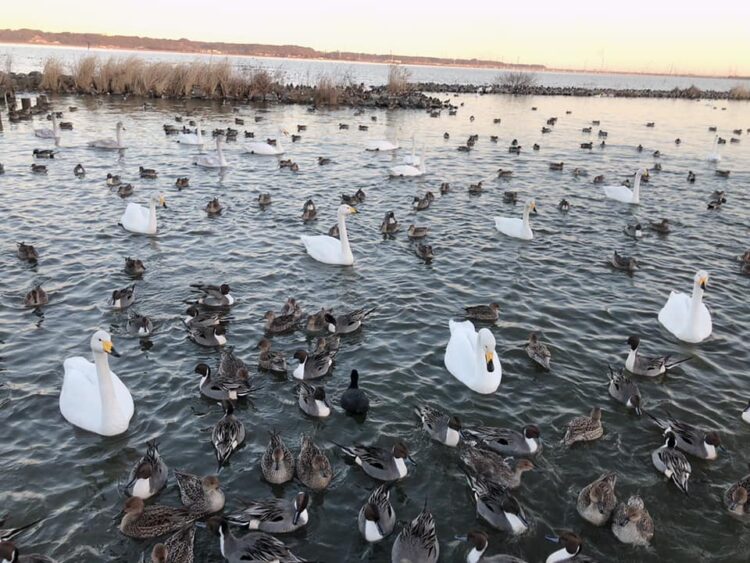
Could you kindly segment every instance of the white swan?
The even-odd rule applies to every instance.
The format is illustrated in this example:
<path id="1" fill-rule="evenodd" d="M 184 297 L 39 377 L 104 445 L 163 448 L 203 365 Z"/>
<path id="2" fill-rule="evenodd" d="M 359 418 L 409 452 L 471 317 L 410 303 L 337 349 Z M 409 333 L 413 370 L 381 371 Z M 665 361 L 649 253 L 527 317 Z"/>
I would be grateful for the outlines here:
<path id="1" fill-rule="evenodd" d="M 640 186 L 642 176 L 648 176 L 648 172 L 644 167 L 636 171 L 633 191 L 626 186 L 622 185 L 606 186 L 601 187 L 603 188 L 605 197 L 622 202 L 632 204 L 639 204 Z"/>
<path id="2" fill-rule="evenodd" d="M 327 264 L 338 265 L 352 265 L 354 261 L 353 255 L 349 243 L 345 220 L 346 215 L 358 213 L 355 207 L 347 205 L 341 205 L 338 209 L 338 226 L 340 239 L 325 235 L 315 236 L 300 236 L 308 254 L 317 261 Z"/>
<path id="3" fill-rule="evenodd" d="M 499 217 L 495 217 L 495 225 L 498 231 L 508 236 L 525 240 L 533 240 L 533 234 L 529 221 L 529 215 L 532 211 L 537 215 L 537 210 L 534 198 L 530 198 L 526 200 L 524 207 L 523 219 Z"/>
<path id="4" fill-rule="evenodd" d="M 177 140 L 178 143 L 183 145 L 196 146 L 203 147 L 204 142 L 201 130 L 201 126 L 200 122 L 196 122 L 196 133 L 181 133 Z"/>
<path id="5" fill-rule="evenodd" d="M 266 141 L 255 141 L 245 144 L 245 152 L 251 154 L 263 156 L 275 156 L 282 155 L 286 152 L 278 138 L 274 146 Z M 280 130 L 280 136 L 287 135 L 286 131 Z"/>
<path id="6" fill-rule="evenodd" d="M 51 129 L 47 128 L 35 129 L 34 133 L 36 137 L 46 139 L 53 139 L 57 141 L 60 139 L 60 131 L 58 125 L 57 118 L 53 112 L 52 117 L 53 128 Z"/>
<path id="7" fill-rule="evenodd" d="M 400 146 L 398 143 L 398 138 L 393 142 L 386 140 L 371 140 L 367 142 L 365 150 L 370 151 L 378 151 L 383 152 L 390 151 L 394 151 L 400 148 Z"/>
<path id="8" fill-rule="evenodd" d="M 205 168 L 225 168 L 229 166 L 224 156 L 222 148 L 222 141 L 220 136 L 216 136 L 216 154 L 204 154 L 197 157 L 194 162 L 195 165 Z"/>
<path id="9" fill-rule="evenodd" d="M 713 144 L 711 152 L 707 155 L 706 159 L 708 162 L 717 163 L 721 161 L 721 155 L 717 152 L 718 140 L 718 135 L 715 135 Z"/>
<path id="10" fill-rule="evenodd" d="M 126 208 L 120 220 L 120 224 L 128 231 L 141 234 L 156 234 L 157 228 L 156 206 L 157 204 L 165 208 L 167 207 L 164 195 L 157 193 L 151 197 L 148 209 L 136 203 L 129 203 Z"/>
<path id="11" fill-rule="evenodd" d="M 405 164 L 394 166 L 389 169 L 389 177 L 418 177 L 426 174 L 426 169 L 425 164 L 426 158 L 422 155 L 419 166 Z"/>
<path id="12" fill-rule="evenodd" d="M 712 331 L 712 322 L 710 312 L 702 301 L 703 295 L 708 278 L 708 273 L 702 270 L 695 273 L 692 297 L 684 293 L 671 291 L 667 302 L 658 315 L 659 322 L 670 332 L 680 340 L 691 343 L 698 343 L 709 337 Z"/>
<path id="13" fill-rule="evenodd" d="M 123 143 L 122 138 L 122 133 L 125 129 L 121 121 L 116 123 L 116 139 L 100 139 L 89 142 L 88 147 L 107 150 L 123 150 L 127 148 Z"/>
<path id="14" fill-rule="evenodd" d="M 107 355 L 119 356 L 112 344 L 111 337 L 106 331 L 98 330 L 91 338 L 90 345 L 94 358 L 94 364 L 82 357 L 67 358 L 64 362 L 64 379 L 59 399 L 60 411 L 67 421 L 77 427 L 105 436 L 113 436 L 126 432 L 134 412 L 133 399 L 128 389 L 117 376 L 109 368 Z"/>
<path id="15" fill-rule="evenodd" d="M 490 394 L 496 391 L 502 380 L 502 368 L 495 350 L 496 341 L 493 335 L 488 329 L 483 328 L 477 333 L 471 321 L 456 322 L 450 319 L 449 324 L 451 336 L 446 349 L 444 360 L 445 366 L 452 375 L 472 390 L 481 394 Z"/>
<path id="16" fill-rule="evenodd" d="M 412 135 L 412 149 L 411 154 L 404 155 L 403 163 L 409 165 L 416 166 L 420 166 L 421 162 L 420 156 L 416 155 L 415 150 L 415 139 Z"/>

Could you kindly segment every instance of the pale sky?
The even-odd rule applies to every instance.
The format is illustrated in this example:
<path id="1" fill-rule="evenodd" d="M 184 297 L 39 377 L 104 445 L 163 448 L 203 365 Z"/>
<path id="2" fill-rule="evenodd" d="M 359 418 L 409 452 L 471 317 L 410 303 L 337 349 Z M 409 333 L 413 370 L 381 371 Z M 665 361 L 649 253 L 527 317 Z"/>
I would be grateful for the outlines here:
<path id="1" fill-rule="evenodd" d="M 35 0 L 31 3 L 3 1 L 1 28 L 33 28 L 48 31 L 69 31 L 246 43 L 293 44 L 329 51 L 336 50 L 375 53 L 503 60 L 508 62 L 539 63 L 554 67 L 639 71 L 750 75 L 750 0 L 699 2 L 692 0 L 520 0 L 427 1 L 401 0 L 292 0 L 259 2 L 255 0 L 98 0 Z"/>

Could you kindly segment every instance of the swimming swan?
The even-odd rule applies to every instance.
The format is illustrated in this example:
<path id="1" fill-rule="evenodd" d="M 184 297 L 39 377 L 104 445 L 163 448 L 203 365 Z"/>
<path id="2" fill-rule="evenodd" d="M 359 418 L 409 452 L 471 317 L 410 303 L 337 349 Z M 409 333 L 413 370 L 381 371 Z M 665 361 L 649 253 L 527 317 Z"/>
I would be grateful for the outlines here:
<path id="1" fill-rule="evenodd" d="M 496 391 L 501 382 L 502 376 L 502 368 L 495 350 L 495 339 L 492 333 L 484 327 L 477 334 L 471 321 L 456 322 L 450 319 L 449 324 L 451 336 L 445 352 L 444 362 L 447 369 L 453 376 L 474 391 L 483 394 L 490 394 Z"/>
<path id="2" fill-rule="evenodd" d="M 670 332 L 680 340 L 691 343 L 698 343 L 709 337 L 712 331 L 712 322 L 710 312 L 702 301 L 703 294 L 708 280 L 708 273 L 702 270 L 695 273 L 692 297 L 684 293 L 671 291 L 667 302 L 658 315 L 659 322 Z"/>
<path id="3" fill-rule="evenodd" d="M 107 355 L 120 356 L 114 348 L 110 336 L 106 331 L 99 330 L 91 337 L 90 344 L 94 357 L 94 364 L 82 357 L 67 358 L 64 363 L 64 378 L 59 401 L 61 413 L 68 422 L 82 429 L 104 436 L 113 436 L 126 432 L 134 412 L 134 405 L 130 392 L 122 382 L 109 368 Z"/>
<path id="4" fill-rule="evenodd" d="M 423 154 L 421 157 L 417 157 L 419 161 L 418 165 L 404 164 L 394 166 L 389 169 L 389 173 L 390 177 L 418 177 L 426 174 L 425 162 L 426 160 Z"/>
<path id="5" fill-rule="evenodd" d="M 60 131 L 58 125 L 57 118 L 53 112 L 52 117 L 53 128 L 51 129 L 47 128 L 35 129 L 34 133 L 37 138 L 53 139 L 57 142 L 60 138 Z"/>
<path id="6" fill-rule="evenodd" d="M 352 265 L 354 261 L 353 255 L 350 246 L 345 221 L 346 214 L 357 214 L 356 208 L 348 205 L 341 205 L 338 209 L 338 226 L 340 239 L 325 235 L 313 236 L 301 236 L 301 239 L 306 248 L 307 253 L 313 258 L 318 261 L 326 264 L 339 265 Z"/>
<path id="7" fill-rule="evenodd" d="M 400 148 L 400 146 L 397 139 L 393 142 L 386 140 L 372 140 L 368 141 L 366 147 L 366 151 L 376 152 L 379 151 L 383 152 L 388 151 L 394 151 Z"/>
<path id="8" fill-rule="evenodd" d="M 271 144 L 266 141 L 254 141 L 245 145 L 245 152 L 251 154 L 263 156 L 275 156 L 284 154 L 285 150 L 281 144 L 280 140 L 277 139 L 275 144 Z M 285 131 L 280 131 L 280 135 L 285 135 Z"/>
<path id="9" fill-rule="evenodd" d="M 525 240 L 533 240 L 533 234 L 529 221 L 529 214 L 533 211 L 534 214 L 538 214 L 534 198 L 528 198 L 525 203 L 523 215 L 523 219 L 499 217 L 495 217 L 495 225 L 498 231 L 508 236 Z"/>
<path id="10" fill-rule="evenodd" d="M 120 224 L 128 231 L 141 234 L 156 234 L 157 230 L 156 203 L 165 208 L 167 207 L 164 195 L 157 193 L 151 197 L 148 209 L 136 203 L 129 203 L 126 208 L 120 220 Z"/>
<path id="11" fill-rule="evenodd" d="M 632 204 L 639 204 L 640 187 L 641 177 L 644 176 L 648 177 L 648 171 L 644 168 L 640 168 L 635 175 L 634 187 L 632 191 L 627 187 L 622 185 L 607 186 L 603 186 L 604 193 L 605 197 L 611 199 L 622 202 Z"/>
<path id="12" fill-rule="evenodd" d="M 177 140 L 178 143 L 183 145 L 196 146 L 203 147 L 204 142 L 201 130 L 201 126 L 200 122 L 196 122 L 196 133 L 181 133 Z"/>
<path id="13" fill-rule="evenodd" d="M 204 154 L 197 157 L 194 162 L 195 165 L 205 168 L 225 168 L 229 166 L 223 154 L 221 136 L 216 136 L 216 155 L 210 154 Z"/>
<path id="14" fill-rule="evenodd" d="M 125 129 L 121 121 L 116 123 L 116 139 L 100 139 L 89 142 L 88 147 L 107 150 L 122 150 L 128 148 L 123 144 L 122 137 L 122 133 Z"/>

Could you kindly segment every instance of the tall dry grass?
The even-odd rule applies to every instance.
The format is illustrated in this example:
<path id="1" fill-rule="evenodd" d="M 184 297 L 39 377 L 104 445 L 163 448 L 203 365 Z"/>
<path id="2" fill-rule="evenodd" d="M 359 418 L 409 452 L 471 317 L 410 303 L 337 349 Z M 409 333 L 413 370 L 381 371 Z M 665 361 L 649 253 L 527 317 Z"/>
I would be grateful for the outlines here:
<path id="1" fill-rule="evenodd" d="M 412 91 L 412 85 L 410 84 L 411 76 L 411 72 L 406 68 L 395 64 L 389 66 L 389 71 L 387 87 L 388 92 L 393 95 L 402 95 Z"/>
<path id="2" fill-rule="evenodd" d="M 314 102 L 316 106 L 329 106 L 333 107 L 338 105 L 342 89 L 342 86 L 331 76 L 327 74 L 321 74 L 318 78 L 315 87 L 313 95 Z"/>
<path id="3" fill-rule="evenodd" d="M 44 64 L 42 80 L 40 84 L 41 89 L 55 93 L 61 91 L 62 79 L 64 75 L 64 68 L 62 62 L 58 59 L 54 57 L 50 57 Z"/>
<path id="4" fill-rule="evenodd" d="M 80 92 L 91 92 L 94 88 L 94 77 L 97 70 L 98 62 L 97 58 L 94 56 L 84 56 L 71 66 L 72 76 L 75 88 Z"/>
<path id="5" fill-rule="evenodd" d="M 750 88 L 742 85 L 735 85 L 729 90 L 728 98 L 732 100 L 750 100 Z"/>

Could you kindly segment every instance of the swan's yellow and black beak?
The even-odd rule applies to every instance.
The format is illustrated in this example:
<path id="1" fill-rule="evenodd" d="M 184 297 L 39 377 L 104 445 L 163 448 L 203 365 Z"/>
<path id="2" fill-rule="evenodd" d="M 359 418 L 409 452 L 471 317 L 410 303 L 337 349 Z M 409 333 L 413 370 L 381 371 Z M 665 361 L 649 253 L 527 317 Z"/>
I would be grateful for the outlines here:
<path id="1" fill-rule="evenodd" d="M 707 276 L 703 276 L 699 281 L 701 289 L 705 290 L 708 281 L 708 277 Z"/>
<path id="2" fill-rule="evenodd" d="M 167 208 L 166 200 L 164 196 L 161 196 L 159 202 L 159 203 L 163 208 Z"/>
<path id="3" fill-rule="evenodd" d="M 485 357 L 487 369 L 488 372 L 493 372 L 494 370 L 494 353 L 491 351 L 487 352 L 485 352 Z"/>
<path id="4" fill-rule="evenodd" d="M 357 214 L 358 212 L 358 211 L 355 207 L 351 206 L 349 208 L 349 213 L 352 214 Z"/>
<path id="5" fill-rule="evenodd" d="M 117 352 L 113 345 L 111 341 L 103 341 L 102 344 L 103 351 L 115 357 L 120 357 L 120 353 Z"/>
<path id="6" fill-rule="evenodd" d="M 531 212 L 532 210 L 533 214 L 537 215 L 538 213 L 537 207 L 535 203 L 533 203 L 531 207 Z"/>

